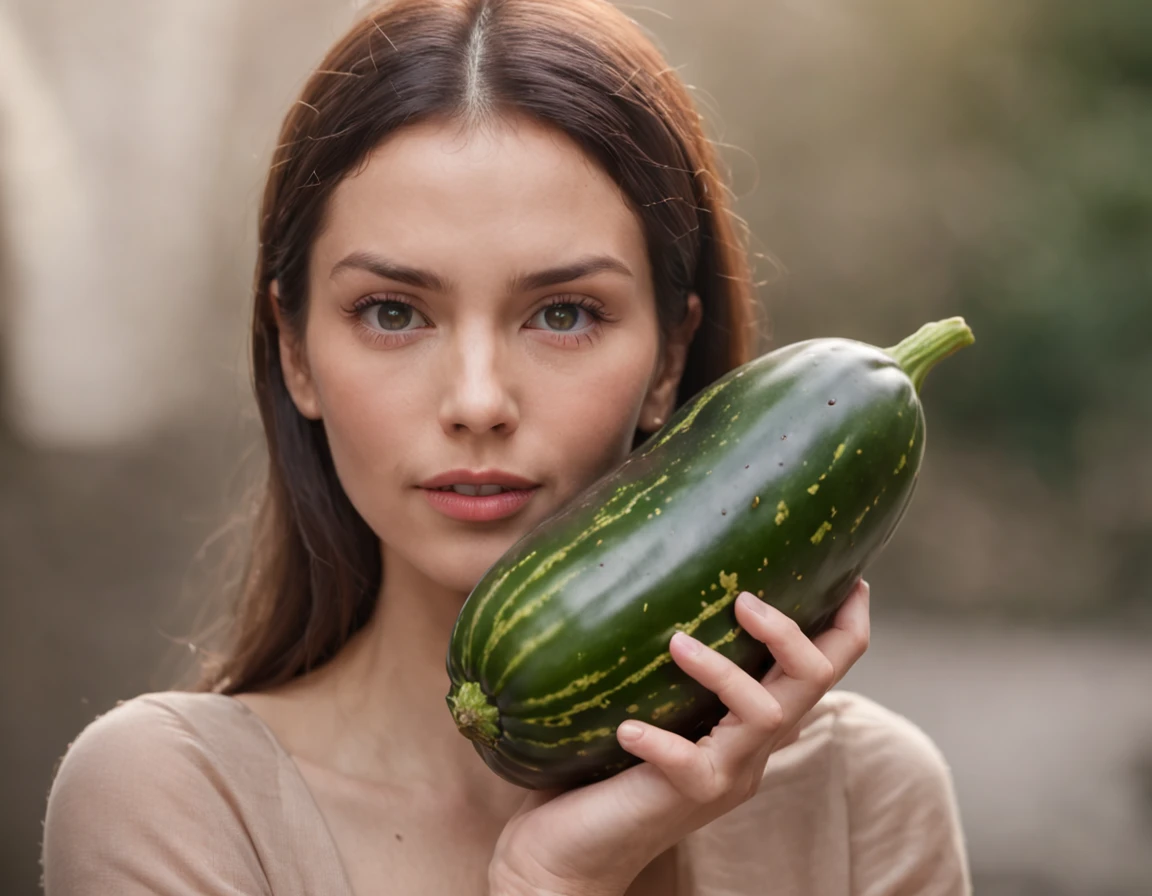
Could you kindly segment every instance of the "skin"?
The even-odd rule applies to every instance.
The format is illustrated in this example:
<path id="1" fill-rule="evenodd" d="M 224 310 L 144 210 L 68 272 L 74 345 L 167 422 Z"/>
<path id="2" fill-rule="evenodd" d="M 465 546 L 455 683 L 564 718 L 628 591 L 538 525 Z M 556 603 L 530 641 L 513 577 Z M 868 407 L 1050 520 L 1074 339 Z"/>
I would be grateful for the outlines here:
<path id="1" fill-rule="evenodd" d="M 563 135 L 523 118 L 464 133 L 455 125 L 431 122 L 404 129 L 377 148 L 362 169 L 337 186 L 310 258 L 309 305 L 303 333 L 280 328 L 283 373 L 299 413 L 324 423 L 341 485 L 380 540 L 385 573 L 375 616 L 328 665 L 276 691 L 243 695 L 314 778 L 392 788 L 491 826 L 495 852 L 492 892 L 623 893 L 635 876 L 680 837 L 735 804 L 731 796 L 761 774 L 769 753 L 789 741 L 802 715 L 854 660 L 849 651 L 830 659 L 773 610 L 761 626 L 745 607 L 740 621 L 778 652 L 781 683 L 808 682 L 786 701 L 746 675 L 740 680 L 716 664 L 718 653 L 692 659 L 673 641 L 675 661 L 742 708 L 752 723 L 725 721 L 741 734 L 721 760 L 741 763 L 741 776 L 716 777 L 699 764 L 706 748 L 662 739 L 654 728 L 629 749 L 650 761 L 565 801 L 523 791 L 492 774 L 457 730 L 445 706 L 445 657 L 452 625 L 466 596 L 482 575 L 518 538 L 628 456 L 635 430 L 655 431 L 671 415 L 689 344 L 702 316 L 698 296 L 688 296 L 689 315 L 680 329 L 661 335 L 642 227 L 614 182 Z M 511 471 L 541 484 L 528 504 L 508 519 L 482 523 L 454 521 L 430 507 L 418 483 L 447 469 L 485 467 Z M 511 277 L 594 255 L 611 256 L 630 273 L 602 272 L 551 287 L 508 291 Z M 435 273 L 446 289 L 413 285 L 338 263 L 359 251 Z M 613 832 L 624 840 L 589 842 L 570 835 L 580 829 Z M 606 319 L 571 305 L 545 310 L 554 301 L 592 301 Z M 644 812 L 620 814 L 622 793 Z M 845 605 L 859 617 L 861 597 Z M 639 822 L 653 835 L 633 837 Z M 368 304 L 398 299 L 412 305 Z M 618 844 L 637 843 L 626 856 Z"/>

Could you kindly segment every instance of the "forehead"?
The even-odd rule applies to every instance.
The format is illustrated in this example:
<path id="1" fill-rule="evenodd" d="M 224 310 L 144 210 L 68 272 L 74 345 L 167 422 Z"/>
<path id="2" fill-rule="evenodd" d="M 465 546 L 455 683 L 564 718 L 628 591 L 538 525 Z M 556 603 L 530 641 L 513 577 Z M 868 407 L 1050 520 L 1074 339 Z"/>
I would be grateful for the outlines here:
<path id="1" fill-rule="evenodd" d="M 399 130 L 372 152 L 363 166 L 337 185 L 330 200 L 325 227 L 314 248 L 318 270 L 325 271 L 348 251 L 367 248 L 386 249 L 411 264 L 425 263 L 447 273 L 445 265 L 508 264 L 538 266 L 539 261 L 598 252 L 620 254 L 638 273 L 647 267 L 642 226 L 615 182 L 565 134 L 522 117 L 466 132 L 453 123 L 426 122 Z"/>

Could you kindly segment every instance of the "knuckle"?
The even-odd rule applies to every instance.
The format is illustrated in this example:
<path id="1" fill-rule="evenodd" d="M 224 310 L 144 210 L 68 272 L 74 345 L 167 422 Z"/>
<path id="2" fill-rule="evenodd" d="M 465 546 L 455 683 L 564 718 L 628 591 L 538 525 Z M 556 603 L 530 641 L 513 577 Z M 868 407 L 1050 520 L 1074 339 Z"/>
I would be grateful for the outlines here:
<path id="1" fill-rule="evenodd" d="M 681 779 L 683 783 L 680 788 L 683 793 L 695 802 L 701 804 L 710 804 L 719 801 L 727 791 L 724 776 L 712 767 L 710 763 L 694 764 L 690 770 L 685 770 Z"/>
<path id="2" fill-rule="evenodd" d="M 682 759 L 681 771 L 684 776 L 696 782 L 706 782 L 710 780 L 714 771 L 712 762 L 708 755 L 698 748 L 685 749 Z"/>
<path id="3" fill-rule="evenodd" d="M 758 729 L 766 733 L 774 732 L 783 721 L 783 710 L 778 701 L 765 691 L 764 698 L 758 702 L 758 713 L 755 720 L 755 724 Z"/>
<path id="4" fill-rule="evenodd" d="M 767 711 L 767 716 L 772 729 L 776 729 L 784 722 L 784 711 L 782 705 L 773 697 L 770 702 Z"/>
<path id="5" fill-rule="evenodd" d="M 822 653 L 818 659 L 814 659 L 812 664 L 811 679 L 818 685 L 826 689 L 832 686 L 835 681 L 835 669 L 831 661 L 825 656 Z"/>

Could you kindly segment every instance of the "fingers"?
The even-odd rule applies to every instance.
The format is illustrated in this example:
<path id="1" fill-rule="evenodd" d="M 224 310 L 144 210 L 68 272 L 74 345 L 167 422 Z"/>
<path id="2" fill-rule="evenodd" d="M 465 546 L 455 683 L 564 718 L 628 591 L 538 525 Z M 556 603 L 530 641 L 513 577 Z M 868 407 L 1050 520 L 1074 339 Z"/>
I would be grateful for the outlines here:
<path id="1" fill-rule="evenodd" d="M 730 785 L 713 763 L 711 756 L 697 744 L 677 734 L 650 724 L 629 720 L 618 726 L 617 737 L 620 744 L 629 752 L 650 764 L 666 777 L 678 793 L 700 803 L 707 803 L 724 797 Z M 672 808 L 674 801 L 661 807 L 661 811 Z"/>
<path id="2" fill-rule="evenodd" d="M 766 645 L 777 662 L 763 682 L 757 681 L 726 657 L 680 631 L 670 641 L 669 650 L 677 665 L 719 697 L 731 713 L 699 744 L 651 724 L 630 720 L 617 727 L 618 740 L 625 749 L 659 769 L 680 793 L 704 803 L 745 785 L 735 780 L 751 755 L 767 755 L 781 735 L 791 730 L 867 649 L 869 637 L 869 586 L 860 579 L 836 615 L 828 629 L 810 640 L 792 619 L 746 592 L 737 599 L 737 619 L 743 628 Z M 632 731 L 639 732 L 639 738 L 627 737 Z"/>
<path id="3" fill-rule="evenodd" d="M 634 720 L 622 723 L 616 731 L 620 744 L 631 753 L 657 767 L 680 793 L 698 802 L 710 802 L 731 796 L 737 776 L 750 755 L 760 752 L 767 756 L 764 748 L 781 724 L 783 713 L 777 700 L 755 679 L 726 657 L 683 632 L 677 632 L 670 641 L 669 650 L 676 663 L 694 678 L 717 695 L 730 712 L 710 736 L 696 743 L 664 729 Z M 759 780 L 758 774 L 754 782 L 751 777 L 735 786 L 740 795 Z"/>
<path id="4" fill-rule="evenodd" d="M 737 600 L 737 619 L 749 634 L 767 645 L 775 661 L 772 671 L 776 677 L 783 674 L 797 680 L 810 681 L 822 693 L 830 687 L 836 673 L 831 661 L 801 630 L 795 621 L 766 603 L 743 593 Z"/>
<path id="5" fill-rule="evenodd" d="M 833 684 L 840 681 L 854 662 L 861 656 L 868 646 L 870 634 L 869 615 L 869 602 L 870 588 L 867 582 L 857 579 L 854 587 L 826 630 L 811 640 L 833 664 L 835 671 Z M 780 664 L 774 664 L 762 682 L 767 686 L 786 672 Z"/>
<path id="6" fill-rule="evenodd" d="M 830 627 L 814 638 L 813 642 L 831 662 L 835 670 L 833 685 L 840 681 L 850 668 L 866 651 L 870 642 L 870 586 L 861 578 L 835 616 Z"/>
<path id="7" fill-rule="evenodd" d="M 830 627 L 812 640 L 805 637 L 793 623 L 791 628 L 779 622 L 779 631 L 750 631 L 753 635 L 761 636 L 776 660 L 776 664 L 763 681 L 765 689 L 776 697 L 784 712 L 784 728 L 790 728 L 841 678 L 866 650 L 869 638 L 869 585 L 860 580 L 834 618 Z M 778 618 L 784 615 L 769 608 Z M 818 653 L 821 659 L 815 660 L 812 652 Z"/>
<path id="8" fill-rule="evenodd" d="M 868 584 L 859 580 L 828 629 L 814 639 L 808 639 L 794 620 L 746 592 L 737 599 L 737 620 L 749 634 L 765 643 L 775 659 L 775 665 L 763 682 L 757 681 L 724 656 L 702 645 L 698 653 L 690 649 L 697 642 L 680 632 L 672 638 L 669 650 L 679 666 L 716 694 L 731 712 L 712 733 L 727 752 L 741 758 L 763 749 L 774 733 L 790 730 L 845 673 L 866 649 L 868 641 Z"/>
<path id="9" fill-rule="evenodd" d="M 669 649 L 676 663 L 698 681 L 714 692 L 739 721 L 757 730 L 762 737 L 775 730 L 782 721 L 781 707 L 759 682 L 726 657 L 682 632 L 677 632 L 671 640 Z"/>

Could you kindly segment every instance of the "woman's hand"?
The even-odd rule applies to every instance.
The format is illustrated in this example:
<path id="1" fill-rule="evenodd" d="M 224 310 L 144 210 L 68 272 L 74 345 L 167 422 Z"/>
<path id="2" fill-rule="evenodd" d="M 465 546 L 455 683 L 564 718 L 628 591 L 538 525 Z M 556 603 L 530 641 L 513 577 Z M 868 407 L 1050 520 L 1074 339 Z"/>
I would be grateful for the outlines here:
<path id="1" fill-rule="evenodd" d="M 736 600 L 737 621 L 747 632 L 765 643 L 777 662 L 759 682 L 722 655 L 679 632 L 670 641 L 670 653 L 680 668 L 718 695 L 730 711 L 711 732 L 695 743 L 670 731 L 631 719 L 616 728 L 620 745 L 644 761 L 608 779 L 568 791 L 552 790 L 533 791 L 506 825 L 495 848 L 489 875 L 492 896 L 528 894 L 555 896 L 621 896 L 647 864 L 689 834 L 749 799 L 757 790 L 770 754 L 785 743 L 803 717 L 864 653 L 869 641 L 869 585 L 860 579 L 828 629 L 810 640 L 791 619 L 745 591 Z"/>

